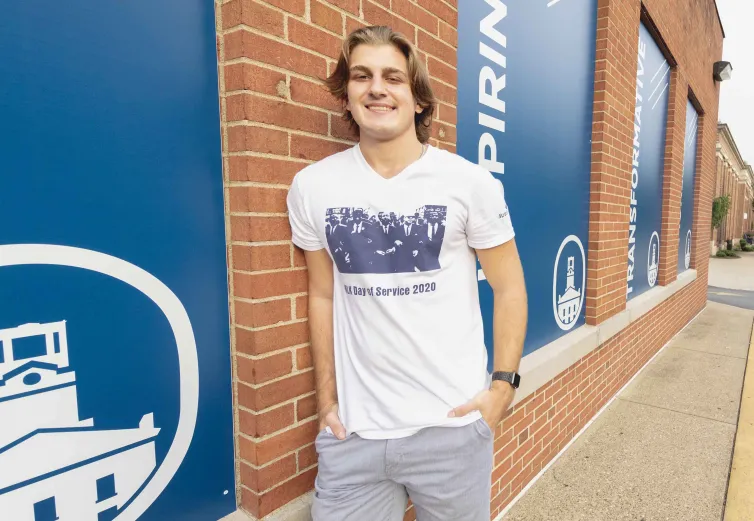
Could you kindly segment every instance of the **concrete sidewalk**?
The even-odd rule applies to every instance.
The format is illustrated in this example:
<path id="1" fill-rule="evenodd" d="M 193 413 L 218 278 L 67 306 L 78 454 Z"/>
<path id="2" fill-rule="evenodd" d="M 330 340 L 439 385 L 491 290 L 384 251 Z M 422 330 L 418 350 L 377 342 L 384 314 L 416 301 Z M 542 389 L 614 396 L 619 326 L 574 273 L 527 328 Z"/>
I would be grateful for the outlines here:
<path id="1" fill-rule="evenodd" d="M 720 288 L 754 291 L 754 252 L 736 252 L 742 258 L 724 258 L 724 259 L 713 257 L 709 259 L 709 277 L 708 282 L 709 286 Z"/>
<path id="2" fill-rule="evenodd" d="M 561 520 L 607 521 L 626 520 L 719 521 L 723 515 L 743 382 L 754 316 L 753 311 L 710 302 L 705 310 L 664 349 L 508 511 L 503 520 Z"/>

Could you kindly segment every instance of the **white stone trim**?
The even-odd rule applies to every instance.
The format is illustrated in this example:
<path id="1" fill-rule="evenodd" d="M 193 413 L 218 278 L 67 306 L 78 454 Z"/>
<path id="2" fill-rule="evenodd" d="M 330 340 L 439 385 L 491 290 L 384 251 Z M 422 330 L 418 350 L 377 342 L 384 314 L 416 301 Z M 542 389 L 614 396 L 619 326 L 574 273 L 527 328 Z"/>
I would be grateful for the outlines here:
<path id="1" fill-rule="evenodd" d="M 231 514 L 221 519 L 220 521 L 311 521 L 311 507 L 313 491 L 310 491 L 263 518 L 257 519 L 239 509 Z"/>
<path id="2" fill-rule="evenodd" d="M 582 358 L 635 322 L 651 310 L 697 279 L 697 270 L 687 270 L 677 276 L 677 280 L 667 286 L 658 286 L 629 301 L 625 310 L 596 326 L 584 325 L 535 351 L 523 357 L 520 365 L 521 383 L 512 404 L 514 406 L 537 391 L 541 387 Z"/>

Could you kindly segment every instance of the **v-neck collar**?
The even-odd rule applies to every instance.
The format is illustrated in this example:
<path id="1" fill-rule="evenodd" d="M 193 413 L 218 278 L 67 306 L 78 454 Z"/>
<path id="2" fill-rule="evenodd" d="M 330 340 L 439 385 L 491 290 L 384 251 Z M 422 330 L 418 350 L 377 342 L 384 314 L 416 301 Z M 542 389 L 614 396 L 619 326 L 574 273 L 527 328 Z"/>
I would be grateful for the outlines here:
<path id="1" fill-rule="evenodd" d="M 387 178 L 383 176 L 373 169 L 364 156 L 360 148 L 360 144 L 356 144 L 353 149 L 354 154 L 357 162 L 362 168 L 367 176 L 378 182 L 389 183 L 396 183 L 410 176 L 412 172 L 430 160 L 430 156 L 434 153 L 434 146 L 427 144 L 426 150 L 421 157 L 409 164 L 400 172 L 394 176 Z"/>

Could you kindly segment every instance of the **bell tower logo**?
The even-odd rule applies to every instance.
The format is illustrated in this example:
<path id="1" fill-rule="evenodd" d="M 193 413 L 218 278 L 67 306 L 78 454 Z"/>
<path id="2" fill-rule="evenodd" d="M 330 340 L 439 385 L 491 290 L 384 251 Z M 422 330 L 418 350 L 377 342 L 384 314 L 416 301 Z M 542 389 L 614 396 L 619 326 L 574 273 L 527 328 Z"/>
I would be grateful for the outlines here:
<path id="1" fill-rule="evenodd" d="M 658 233 L 654 231 L 650 239 L 648 253 L 648 265 L 647 274 L 649 286 L 654 287 L 656 283 L 658 274 L 658 270 L 660 242 Z"/>
<path id="2" fill-rule="evenodd" d="M 555 321 L 562 330 L 570 330 L 575 326 L 582 312 L 585 294 L 585 287 L 586 265 L 584 248 L 579 238 L 574 235 L 570 235 L 562 242 L 555 260 L 553 279 L 553 308 Z"/>

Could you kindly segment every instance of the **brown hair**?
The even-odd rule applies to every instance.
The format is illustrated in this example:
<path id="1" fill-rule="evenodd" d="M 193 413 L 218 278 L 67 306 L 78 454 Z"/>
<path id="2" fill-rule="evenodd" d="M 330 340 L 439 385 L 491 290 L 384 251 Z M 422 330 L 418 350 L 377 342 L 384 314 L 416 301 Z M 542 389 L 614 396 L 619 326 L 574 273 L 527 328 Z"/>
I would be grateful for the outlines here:
<path id="1" fill-rule="evenodd" d="M 418 140 L 422 143 L 429 141 L 430 129 L 437 104 L 427 71 L 412 43 L 402 34 L 386 26 L 370 26 L 355 30 L 344 40 L 340 56 L 333 72 L 325 81 L 330 93 L 343 103 L 347 102 L 347 88 L 350 77 L 349 62 L 353 49 L 362 44 L 369 45 L 392 45 L 400 51 L 407 59 L 408 74 L 412 92 L 417 104 L 424 109 L 421 113 L 415 115 L 415 127 Z M 353 131 L 358 135 L 359 129 L 350 112 L 346 110 L 343 117 L 350 125 Z"/>

